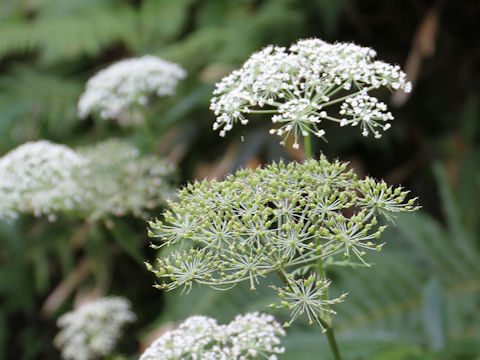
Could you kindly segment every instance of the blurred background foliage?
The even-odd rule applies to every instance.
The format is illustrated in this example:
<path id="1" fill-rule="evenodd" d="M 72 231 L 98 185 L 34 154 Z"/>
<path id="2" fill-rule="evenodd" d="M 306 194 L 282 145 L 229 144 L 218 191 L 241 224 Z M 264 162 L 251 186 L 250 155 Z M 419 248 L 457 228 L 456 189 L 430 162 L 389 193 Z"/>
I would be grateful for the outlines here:
<path id="1" fill-rule="evenodd" d="M 331 292 L 349 292 L 347 300 L 336 308 L 338 315 L 333 319 L 345 359 L 480 359 L 480 82 L 479 1 L 305 0 L 1 0 L 0 5 L 0 155 L 29 140 L 45 139 L 74 146 L 90 144 L 113 137 L 129 139 L 146 153 L 156 153 L 178 167 L 177 185 L 206 177 L 219 178 L 241 166 L 256 166 L 276 159 L 303 160 L 303 151 L 278 146 L 278 139 L 268 134 L 268 122 L 253 121 L 247 126 L 239 126 L 223 139 L 211 130 L 213 115 L 208 108 L 214 83 L 246 60 L 250 54 L 268 44 L 287 45 L 300 38 L 317 37 L 327 41 L 350 41 L 377 49 L 379 59 L 402 65 L 415 85 L 412 94 L 382 94 L 396 118 L 391 131 L 380 141 L 365 139 L 350 129 L 328 128 L 330 143 L 315 142 L 315 151 L 350 161 L 358 173 L 383 178 L 392 184 L 403 184 L 419 197 L 423 208 L 420 214 L 401 216 L 385 235 L 386 249 L 369 260 L 377 265 L 372 269 L 357 268 L 328 273 L 335 284 Z M 153 279 L 141 262 L 156 255 L 148 247 L 144 220 L 132 216 L 114 217 L 94 223 L 63 217 L 54 222 L 26 216 L 13 223 L 0 222 L 0 359 L 56 359 L 59 355 L 50 342 L 56 332 L 55 319 L 82 299 L 107 294 L 123 295 L 131 300 L 139 321 L 129 329 L 118 347 L 118 359 L 135 359 L 152 338 L 191 314 L 211 315 L 226 323 L 237 313 L 253 310 L 266 311 L 274 292 L 267 288 L 251 293 L 240 286 L 226 293 L 194 288 L 188 297 L 175 292 L 166 294 L 152 288 Z M 151 53 L 180 64 L 189 72 L 173 97 L 159 100 L 148 109 L 148 130 L 122 127 L 94 119 L 78 120 L 75 105 L 87 79 L 94 73 L 120 59 Z M 319 331 L 300 323 L 289 331 L 284 359 L 330 358 L 327 343 Z M 158 216 L 162 209 L 155 209 L 150 216 Z M 286 315 L 281 312 L 275 314 L 281 321 Z"/>

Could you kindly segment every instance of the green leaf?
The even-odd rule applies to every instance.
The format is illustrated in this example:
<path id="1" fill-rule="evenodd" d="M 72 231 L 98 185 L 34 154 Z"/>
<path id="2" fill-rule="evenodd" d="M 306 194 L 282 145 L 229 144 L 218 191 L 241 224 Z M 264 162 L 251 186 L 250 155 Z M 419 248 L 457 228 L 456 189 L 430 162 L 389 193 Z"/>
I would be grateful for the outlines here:
<path id="1" fill-rule="evenodd" d="M 445 346 L 445 341 L 444 306 L 443 297 L 439 283 L 436 279 L 432 279 L 425 286 L 423 294 L 423 325 L 427 340 L 430 348 L 434 350 L 442 350 Z"/>

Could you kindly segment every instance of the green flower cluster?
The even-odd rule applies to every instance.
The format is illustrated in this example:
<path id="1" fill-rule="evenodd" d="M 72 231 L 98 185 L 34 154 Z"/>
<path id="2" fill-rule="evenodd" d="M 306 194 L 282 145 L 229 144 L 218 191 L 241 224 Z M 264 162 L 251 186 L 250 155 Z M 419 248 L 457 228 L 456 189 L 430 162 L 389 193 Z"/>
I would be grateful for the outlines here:
<path id="1" fill-rule="evenodd" d="M 243 281 L 249 281 L 253 291 L 260 278 L 274 272 L 278 273 L 285 282 L 284 287 L 276 288 L 282 300 L 280 306 L 290 307 L 292 319 L 305 312 L 312 321 L 320 322 L 321 314 L 329 304 L 340 301 L 326 299 L 327 281 L 324 274 L 318 274 L 313 278 L 309 278 L 309 269 L 319 261 L 324 261 L 328 258 L 339 256 L 366 264 L 364 257 L 367 250 L 381 250 L 382 244 L 377 241 L 385 227 L 377 224 L 377 214 L 392 215 L 397 212 L 416 210 L 415 199 L 405 200 L 408 192 L 399 187 L 394 189 L 382 181 L 376 181 L 370 178 L 358 179 L 355 173 L 347 168 L 347 164 L 336 161 L 331 163 L 322 155 L 319 160 L 310 160 L 303 163 L 274 163 L 258 170 L 243 169 L 221 181 L 206 181 L 190 184 L 178 191 L 178 200 L 169 203 L 170 209 L 165 212 L 163 219 L 150 223 L 149 236 L 161 239 L 160 245 L 151 245 L 157 249 L 163 246 L 187 243 L 191 245 L 182 251 L 172 251 L 169 256 L 158 258 L 155 265 L 147 264 L 147 268 L 163 281 L 155 286 L 160 289 L 170 290 L 180 287 L 190 288 L 194 282 L 215 287 L 232 286 Z M 304 280 L 298 274 L 307 273 Z"/>

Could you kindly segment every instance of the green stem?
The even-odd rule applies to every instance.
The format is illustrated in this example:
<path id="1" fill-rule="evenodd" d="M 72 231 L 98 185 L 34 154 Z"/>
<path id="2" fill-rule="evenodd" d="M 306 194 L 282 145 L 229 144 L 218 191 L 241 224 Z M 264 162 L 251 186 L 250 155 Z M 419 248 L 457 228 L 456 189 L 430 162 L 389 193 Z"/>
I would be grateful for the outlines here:
<path id="1" fill-rule="evenodd" d="M 327 320 L 320 320 L 323 327 L 326 331 L 325 333 L 327 337 L 329 345 L 333 355 L 334 360 L 341 360 L 341 358 L 339 350 L 331 323 L 328 316 Z M 312 158 L 311 143 L 311 139 L 309 135 L 304 137 L 305 157 L 307 160 Z M 319 276 L 322 280 L 326 277 L 323 265 L 323 261 L 320 257 L 317 262 Z M 278 274 L 286 285 L 289 286 L 287 279 L 283 271 L 277 271 Z M 322 298 L 327 299 L 327 294 L 326 291 Z"/>
<path id="2" fill-rule="evenodd" d="M 307 159 L 305 160 L 312 159 L 311 144 L 311 139 L 309 134 L 305 136 L 304 137 L 305 157 Z"/>
<path id="3" fill-rule="evenodd" d="M 317 263 L 319 275 L 321 278 L 325 278 L 325 273 L 324 271 L 322 258 L 319 258 L 317 261 Z"/>
<path id="4" fill-rule="evenodd" d="M 270 110 L 253 110 L 249 111 L 249 114 L 273 114 L 278 113 L 278 111 L 277 109 L 274 109 Z"/>
<path id="5" fill-rule="evenodd" d="M 284 269 L 280 269 L 276 271 L 277 275 L 280 277 L 284 284 L 290 288 L 291 290 L 291 287 L 289 283 L 288 282 L 287 278 L 284 273 L 283 270 Z"/>
<path id="6" fill-rule="evenodd" d="M 334 331 L 330 321 L 321 320 L 322 326 L 326 329 L 326 333 L 327 339 L 335 360 L 341 360 L 340 354 L 334 333 Z M 320 257 L 317 262 L 318 271 L 320 278 L 325 278 L 325 273 L 323 265 L 323 261 Z M 325 300 L 328 298 L 326 290 L 322 298 Z M 327 315 L 329 319 L 329 315 L 327 314 Z"/>
<path id="7" fill-rule="evenodd" d="M 330 348 L 333 354 L 335 360 L 341 360 L 341 358 L 339 350 L 334 333 L 334 331 L 332 327 L 322 320 L 321 321 L 322 324 L 326 330 L 325 334 L 326 334 Z"/>
<path id="8" fill-rule="evenodd" d="M 142 109 L 141 110 L 141 115 L 143 118 L 143 130 L 145 137 L 145 142 L 142 144 L 146 144 L 146 149 L 142 149 L 147 151 L 149 152 L 153 151 L 154 153 L 156 150 L 155 142 L 156 142 L 155 132 L 151 125 L 150 120 L 146 113 L 147 112 Z"/>

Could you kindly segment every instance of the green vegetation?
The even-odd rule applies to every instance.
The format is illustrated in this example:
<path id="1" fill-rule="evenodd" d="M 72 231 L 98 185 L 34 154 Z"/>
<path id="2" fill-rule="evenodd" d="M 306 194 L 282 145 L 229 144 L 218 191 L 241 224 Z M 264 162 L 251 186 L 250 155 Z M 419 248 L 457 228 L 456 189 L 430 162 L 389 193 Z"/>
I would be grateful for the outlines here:
<path id="1" fill-rule="evenodd" d="M 281 324 L 291 319 L 289 309 L 269 309 L 268 304 L 278 303 L 277 293 L 267 286 L 283 287 L 280 279 L 273 274 L 258 278 L 252 293 L 248 279 L 226 292 L 193 285 L 187 295 L 179 290 L 164 292 L 153 288 L 154 275 L 145 268 L 144 261 L 152 262 L 185 250 L 182 244 L 151 250 L 145 219 L 164 221 L 165 199 L 174 197 L 171 189 L 206 178 L 222 180 L 242 167 L 303 160 L 307 152 L 319 159 L 322 152 L 330 162 L 347 161 L 361 179 L 367 176 L 409 189 L 423 209 L 411 214 L 394 214 L 393 223 L 379 221 L 378 227 L 388 226 L 382 234 L 383 250 L 364 255 L 373 268 L 366 268 L 362 262 L 348 263 L 341 256 L 322 264 L 327 278 L 333 281 L 328 289 L 330 300 L 348 292 L 344 302 L 330 306 L 338 315 L 330 315 L 343 359 L 405 360 L 410 359 L 474 360 L 480 356 L 480 215 L 480 89 L 475 27 L 480 9 L 474 0 L 461 6 L 450 2 L 404 2 L 337 0 L 3 0 L 0 4 L 0 157 L 26 142 L 42 139 L 69 147 L 96 161 L 93 170 L 75 178 L 86 187 L 94 188 L 97 194 L 84 204 L 89 214 L 64 211 L 54 217 L 33 215 L 27 210 L 16 219 L 0 220 L 0 359 L 57 359 L 61 355 L 52 342 L 58 332 L 57 319 L 83 301 L 103 296 L 121 296 L 130 300 L 137 322 L 128 326 L 108 359 L 138 359 L 142 351 L 157 335 L 193 315 L 207 315 L 226 325 L 237 315 L 255 311 L 272 313 Z M 414 86 L 409 95 L 377 89 L 372 92 L 395 116 L 391 128 L 380 140 L 364 137 L 358 129 L 322 122 L 329 142 L 311 135 L 311 148 L 300 143 L 292 150 L 293 138 L 285 139 L 287 146 L 280 146 L 278 137 L 269 135 L 271 114 L 253 113 L 247 126 L 235 126 L 222 138 L 212 129 L 216 116 L 209 108 L 215 84 L 268 44 L 284 46 L 312 36 L 329 42 L 346 41 L 376 49 L 378 58 L 402 67 Z M 188 73 L 171 96 L 149 100 L 135 125 L 122 125 L 93 115 L 80 120 L 76 106 L 90 76 L 118 61 L 149 54 L 178 64 Z M 307 316 L 299 316 L 281 341 L 286 350 L 278 359 L 332 359 L 328 343 L 319 326 L 309 326 Z M 157 177 L 169 169 L 165 193 L 153 192 L 150 203 L 144 204 Z M 103 172 L 108 172 L 112 178 L 97 183 Z M 101 155 L 105 149 L 113 161 Z"/>

